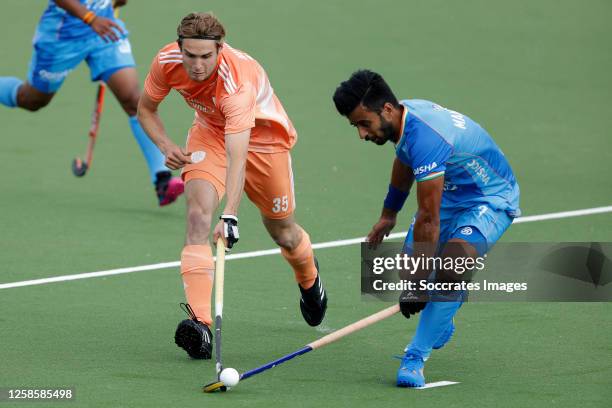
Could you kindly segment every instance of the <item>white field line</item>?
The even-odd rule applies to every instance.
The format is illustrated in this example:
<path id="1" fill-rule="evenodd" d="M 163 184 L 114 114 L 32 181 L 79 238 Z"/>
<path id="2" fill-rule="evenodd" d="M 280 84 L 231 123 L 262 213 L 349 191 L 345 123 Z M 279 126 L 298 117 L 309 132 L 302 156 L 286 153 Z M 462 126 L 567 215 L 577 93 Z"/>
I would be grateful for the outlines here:
<path id="1" fill-rule="evenodd" d="M 180 267 L 180 261 L 174 261 L 133 267 L 129 267 L 95 272 L 58 276 L 46 278 L 6 283 L 0 284 L 0 289 L 6 289 L 27 286 L 39 285 L 57 282 L 76 280 L 146 271 Z M 612 206 L 585 209 L 521 217 L 514 220 L 514 224 L 533 222 L 582 216 L 612 212 Z M 227 255 L 224 259 L 229 260 L 251 258 L 279 254 L 280 250 L 276 247 L 275 249 L 261 250 Z M 348 239 L 325 242 L 313 244 L 313 249 L 320 249 L 347 246 L 362 243 L 366 237 L 360 237 L 358 238 Z M 406 235 L 407 231 L 394 233 L 389 235 L 388 239 L 402 238 Z"/>
<path id="2" fill-rule="evenodd" d="M 425 386 L 416 388 L 414 389 L 420 390 L 450 385 L 459 384 L 459 382 L 447 381 L 438 381 L 440 382 L 427 383 Z"/>

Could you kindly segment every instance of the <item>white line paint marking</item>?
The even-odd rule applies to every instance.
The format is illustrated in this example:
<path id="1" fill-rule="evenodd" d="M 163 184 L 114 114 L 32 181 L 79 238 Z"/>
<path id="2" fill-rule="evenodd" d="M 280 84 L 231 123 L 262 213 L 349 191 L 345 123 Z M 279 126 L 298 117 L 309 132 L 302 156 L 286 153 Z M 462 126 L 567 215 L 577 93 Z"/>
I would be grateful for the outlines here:
<path id="1" fill-rule="evenodd" d="M 20 287 L 91 278 L 124 274 L 130 273 L 179 267 L 181 261 L 174 261 L 133 267 L 129 267 L 96 272 L 67 275 L 53 277 L 0 284 L 0 289 L 6 289 Z M 592 208 L 522 217 L 515 219 L 514 224 L 533 222 L 582 216 L 612 212 L 612 206 Z M 320 249 L 347 246 L 358 244 L 364 241 L 365 237 L 332 241 L 313 244 L 313 249 Z M 251 258 L 279 254 L 281 250 L 277 249 L 263 250 L 226 255 L 226 260 Z M 404 231 L 395 233 L 389 235 L 388 239 L 403 238 L 408 232 Z"/>
<path id="2" fill-rule="evenodd" d="M 459 382 L 447 381 L 438 381 L 440 382 L 427 383 L 425 386 L 416 388 L 414 389 L 421 390 L 426 389 L 439 387 L 457 384 L 459 384 Z"/>
<path id="3" fill-rule="evenodd" d="M 579 210 L 568 211 L 553 213 L 538 215 L 522 217 L 515 219 L 514 223 L 516 224 L 530 222 L 566 218 L 589 215 L 600 214 L 610 212 L 612 212 L 612 206 L 605 206 L 603 207 L 598 207 Z"/>

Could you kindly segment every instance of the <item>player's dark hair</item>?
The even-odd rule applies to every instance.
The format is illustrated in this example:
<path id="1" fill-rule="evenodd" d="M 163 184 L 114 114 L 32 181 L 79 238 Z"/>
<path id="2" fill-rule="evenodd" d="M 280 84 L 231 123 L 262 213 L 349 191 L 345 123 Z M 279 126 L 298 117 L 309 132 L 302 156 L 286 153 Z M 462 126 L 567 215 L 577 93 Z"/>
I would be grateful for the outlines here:
<path id="1" fill-rule="evenodd" d="M 390 103 L 399 108 L 399 102 L 389 87 L 380 74 L 367 70 L 358 70 L 352 74 L 348 80 L 341 83 L 337 88 L 334 94 L 333 99 L 336 107 L 339 113 L 344 116 L 348 116 L 360 103 L 369 110 L 380 113 L 385 103 Z"/>
<path id="2" fill-rule="evenodd" d="M 182 19 L 177 29 L 178 43 L 181 48 L 182 46 L 183 39 L 208 39 L 217 41 L 217 46 L 220 46 L 225 36 L 225 30 L 222 24 L 212 13 L 208 12 L 209 13 L 190 13 Z"/>

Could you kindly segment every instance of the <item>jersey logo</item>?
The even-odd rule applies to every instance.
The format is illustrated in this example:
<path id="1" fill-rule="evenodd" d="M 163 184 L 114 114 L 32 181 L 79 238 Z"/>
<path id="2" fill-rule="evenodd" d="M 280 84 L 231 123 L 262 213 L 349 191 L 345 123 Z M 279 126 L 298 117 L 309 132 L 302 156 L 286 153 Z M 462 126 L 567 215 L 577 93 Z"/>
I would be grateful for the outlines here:
<path id="1" fill-rule="evenodd" d="M 474 232 L 473 231 L 471 227 L 466 227 L 462 229 L 460 231 L 462 235 L 470 235 Z"/>
<path id="2" fill-rule="evenodd" d="M 119 45 L 118 49 L 120 53 L 125 54 L 130 54 L 131 52 L 131 46 L 130 42 L 126 39 L 123 39 L 119 41 Z"/>
<path id="3" fill-rule="evenodd" d="M 445 181 L 444 184 L 443 191 L 454 191 L 458 189 L 458 186 L 447 181 Z"/>
<path id="4" fill-rule="evenodd" d="M 475 159 L 471 159 L 473 160 L 471 162 L 467 164 L 467 168 L 473 170 L 475 175 L 482 180 L 482 181 L 486 186 L 490 181 L 490 177 L 487 172 L 485 168 L 478 163 Z"/>
<path id="5" fill-rule="evenodd" d="M 206 152 L 204 151 L 196 151 L 191 154 L 191 162 L 195 164 L 200 162 L 204 160 L 206 156 Z"/>
<path id="6" fill-rule="evenodd" d="M 180 93 L 185 99 L 186 102 L 193 108 L 202 112 L 211 114 L 215 112 L 214 107 L 209 107 L 203 104 L 199 101 L 191 96 L 191 94 L 186 91 L 182 89 L 176 89 L 176 91 Z M 213 103 L 215 103 L 215 100 L 213 96 Z"/>
<path id="7" fill-rule="evenodd" d="M 425 172 L 428 172 L 436 168 L 438 163 L 434 162 L 433 163 L 426 165 L 421 166 L 413 170 L 414 175 L 416 176 Z"/>
<path id="8" fill-rule="evenodd" d="M 204 113 L 206 113 L 210 114 L 215 112 L 214 108 L 206 107 L 208 106 L 201 104 L 198 100 L 194 99 L 187 98 L 186 100 L 189 105 L 193 108 L 198 110 Z"/>
<path id="9" fill-rule="evenodd" d="M 65 78 L 72 70 L 66 70 L 58 72 L 50 72 L 46 70 L 42 69 L 42 70 L 38 71 L 39 76 L 43 79 L 49 82 L 58 82 L 64 80 Z"/>

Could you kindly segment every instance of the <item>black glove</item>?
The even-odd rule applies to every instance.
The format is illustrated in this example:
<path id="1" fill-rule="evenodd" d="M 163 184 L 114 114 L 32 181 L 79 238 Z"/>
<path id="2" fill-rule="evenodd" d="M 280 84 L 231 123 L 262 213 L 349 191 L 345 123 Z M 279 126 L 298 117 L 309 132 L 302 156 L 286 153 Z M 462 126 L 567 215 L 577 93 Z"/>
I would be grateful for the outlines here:
<path id="1" fill-rule="evenodd" d="M 239 240 L 238 218 L 234 215 L 228 215 L 224 214 L 219 217 L 224 223 L 224 229 L 223 234 L 225 239 L 227 243 L 227 249 L 231 249 L 235 243 Z"/>
<path id="2" fill-rule="evenodd" d="M 422 291 L 418 290 L 412 291 L 406 290 L 401 293 L 399 300 L 399 304 L 401 313 L 408 319 L 409 319 L 411 315 L 415 315 L 425 308 L 428 301 L 428 295 L 426 291 Z"/>

